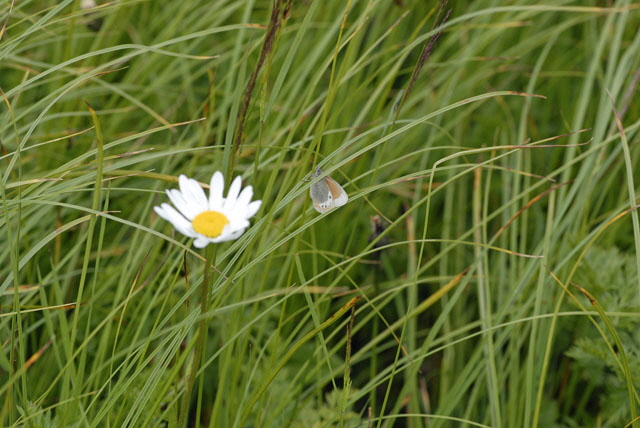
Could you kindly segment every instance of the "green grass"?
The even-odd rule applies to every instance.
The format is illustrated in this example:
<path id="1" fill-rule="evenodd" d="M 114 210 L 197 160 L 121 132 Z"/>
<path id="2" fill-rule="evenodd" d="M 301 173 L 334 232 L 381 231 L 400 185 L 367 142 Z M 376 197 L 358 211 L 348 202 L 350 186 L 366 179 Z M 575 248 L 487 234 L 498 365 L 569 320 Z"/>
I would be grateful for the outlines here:
<path id="1" fill-rule="evenodd" d="M 78 1 L 0 1 L 0 68 L 0 425 L 10 427 L 414 427 L 624 427 L 640 416 L 640 224 L 637 211 L 639 137 L 640 4 L 628 1 L 452 2 L 441 11 L 439 2 L 330 0 L 288 1 L 117 1 L 83 12 Z M 228 182 L 238 174 L 264 204 L 241 239 L 199 250 L 153 212 L 183 173 L 205 184 L 218 169 Z M 311 207 L 309 178 L 316 164 L 342 184 L 350 197 L 348 205 L 321 215 Z M 378 214 L 385 232 L 372 235 L 371 221 Z M 439 32 L 430 55 L 422 55 Z M 102 19 L 98 32 L 88 27 Z M 205 272 L 205 256 L 214 266 Z"/>

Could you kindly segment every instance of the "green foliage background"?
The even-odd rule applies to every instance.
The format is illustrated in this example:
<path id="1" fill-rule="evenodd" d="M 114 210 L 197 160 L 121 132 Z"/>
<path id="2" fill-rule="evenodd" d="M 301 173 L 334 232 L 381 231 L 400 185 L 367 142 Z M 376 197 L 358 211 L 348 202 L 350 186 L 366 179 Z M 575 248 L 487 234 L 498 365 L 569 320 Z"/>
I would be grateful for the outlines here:
<path id="1" fill-rule="evenodd" d="M 188 426 L 231 427 L 595 427 L 628 427 L 638 415 L 638 322 L 640 302 L 640 227 L 637 211 L 640 45 L 640 4 L 624 1 L 478 1 L 442 3 L 419 0 L 373 0 L 111 1 L 86 10 L 75 0 L 0 1 L 0 177 L 0 423 L 12 427 L 131 427 Z M 206 184 L 215 170 L 223 171 L 228 182 L 239 174 L 264 203 L 246 233 L 236 241 L 214 246 L 211 278 L 204 279 L 204 254 L 153 212 L 183 173 Z M 316 164 L 341 183 L 351 198 L 346 206 L 319 216 L 310 205 L 308 179 Z M 372 235 L 371 221 L 379 215 L 385 233 Z"/>

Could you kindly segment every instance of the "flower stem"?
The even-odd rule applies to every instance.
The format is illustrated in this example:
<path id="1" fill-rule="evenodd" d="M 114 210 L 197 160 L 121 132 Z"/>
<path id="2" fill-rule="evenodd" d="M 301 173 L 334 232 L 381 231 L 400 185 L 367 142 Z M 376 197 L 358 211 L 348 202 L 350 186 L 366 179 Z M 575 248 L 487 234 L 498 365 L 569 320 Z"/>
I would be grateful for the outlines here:
<path id="1" fill-rule="evenodd" d="M 191 367 L 188 373 L 187 383 L 180 413 L 180 421 L 178 426 L 185 427 L 189 420 L 188 415 L 190 401 L 192 392 L 202 359 L 203 353 L 205 352 L 207 343 L 207 321 L 205 315 L 207 311 L 209 290 L 211 287 L 211 267 L 215 261 L 215 245 L 208 245 L 206 248 L 206 257 L 203 281 L 201 285 L 201 306 L 197 340 L 195 353 Z M 195 424 L 196 428 L 200 426 L 200 419 L 202 398 L 204 381 L 204 371 L 200 377 Z"/>

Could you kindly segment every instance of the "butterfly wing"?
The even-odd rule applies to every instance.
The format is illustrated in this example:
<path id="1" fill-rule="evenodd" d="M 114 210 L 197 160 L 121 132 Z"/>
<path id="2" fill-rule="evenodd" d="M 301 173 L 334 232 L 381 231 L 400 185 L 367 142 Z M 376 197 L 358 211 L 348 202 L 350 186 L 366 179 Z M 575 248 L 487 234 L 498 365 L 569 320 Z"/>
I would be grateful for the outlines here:
<path id="1" fill-rule="evenodd" d="M 335 206 L 334 202 L 330 193 L 328 193 L 327 198 L 324 202 L 313 201 L 313 205 L 316 210 L 321 213 L 327 212 L 328 211 L 335 207 Z"/>
<path id="2" fill-rule="evenodd" d="M 339 207 L 345 205 L 348 201 L 348 195 L 340 185 L 335 180 L 330 177 L 325 177 L 325 181 L 329 189 L 329 190 L 334 207 Z"/>
<path id="3" fill-rule="evenodd" d="M 325 178 L 312 185 L 310 189 L 310 195 L 313 202 L 313 206 L 318 212 L 323 213 L 332 209 L 335 205 L 333 196 L 327 183 Z"/>

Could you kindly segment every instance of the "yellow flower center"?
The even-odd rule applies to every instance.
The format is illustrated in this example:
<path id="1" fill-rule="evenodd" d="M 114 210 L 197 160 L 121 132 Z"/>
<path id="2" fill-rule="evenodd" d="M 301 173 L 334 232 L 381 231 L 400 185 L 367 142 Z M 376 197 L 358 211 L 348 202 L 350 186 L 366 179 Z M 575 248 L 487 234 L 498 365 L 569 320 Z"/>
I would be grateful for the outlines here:
<path id="1" fill-rule="evenodd" d="M 222 232 L 225 225 L 229 224 L 228 218 L 222 213 L 215 211 L 204 211 L 195 217 L 192 222 L 193 229 L 198 233 L 211 238 L 217 238 Z"/>

